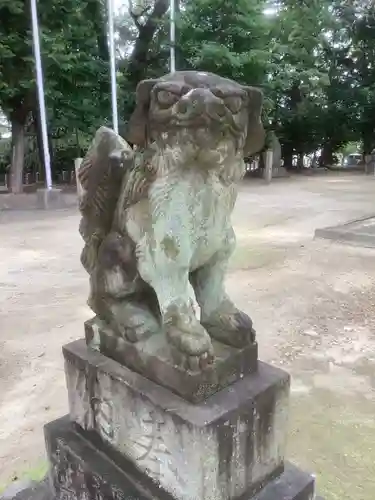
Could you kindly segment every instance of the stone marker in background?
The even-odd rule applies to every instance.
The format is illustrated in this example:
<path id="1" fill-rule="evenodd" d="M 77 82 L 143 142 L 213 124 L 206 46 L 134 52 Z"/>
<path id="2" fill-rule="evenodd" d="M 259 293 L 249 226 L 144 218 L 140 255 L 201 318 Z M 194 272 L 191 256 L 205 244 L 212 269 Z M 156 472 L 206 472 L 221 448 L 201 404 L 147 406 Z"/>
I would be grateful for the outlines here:
<path id="1" fill-rule="evenodd" d="M 266 135 L 265 146 L 260 154 L 260 161 L 262 176 L 268 185 L 274 178 L 288 177 L 288 173 L 284 166 L 282 166 L 282 157 L 281 146 L 279 141 L 274 131 L 268 131 Z"/>
<path id="2" fill-rule="evenodd" d="M 37 195 L 37 209 L 49 210 L 60 209 L 67 207 L 61 189 L 53 187 L 49 188 L 51 189 L 45 188 L 37 189 L 36 193 Z"/>
<path id="3" fill-rule="evenodd" d="M 79 169 L 81 165 L 83 159 L 81 158 L 77 158 L 74 160 L 75 174 L 75 178 L 76 182 L 78 199 L 82 199 L 81 198 L 83 194 L 83 189 L 81 184 L 79 180 Z"/>
<path id="4" fill-rule="evenodd" d="M 352 220 L 346 223 L 336 226 L 316 229 L 314 237 L 332 240 L 340 244 L 346 243 L 348 244 L 370 248 L 375 248 L 375 216 L 367 216 L 357 220 Z"/>
<path id="5" fill-rule="evenodd" d="M 289 175 L 286 169 L 282 164 L 282 152 L 280 142 L 274 131 L 268 131 L 267 138 L 266 142 L 269 150 L 271 150 L 273 154 L 272 161 L 272 178 L 287 177 Z M 264 164 L 266 164 L 266 159 L 264 156 Z"/>
<path id="6" fill-rule="evenodd" d="M 70 415 L 46 426 L 45 430 L 52 485 L 57 498 L 67 500 L 78 498 L 200 500 L 311 500 L 314 495 L 314 479 L 284 461 L 289 391 L 289 374 L 257 361 L 257 345 L 251 319 L 231 302 L 224 289 L 226 265 L 236 243 L 230 219 L 235 202 L 238 182 L 245 172 L 243 157 L 261 149 L 265 135 L 260 120 L 262 92 L 210 74 L 195 72 L 178 72 L 159 79 L 140 82 L 137 91 L 137 105 L 131 120 L 129 141 L 138 146 L 136 152 L 120 137 L 109 129 L 101 128 L 79 170 L 79 178 L 84 191 L 80 204 L 82 216 L 80 231 L 85 243 L 81 260 L 90 277 L 90 306 L 97 315 L 85 324 L 85 340 L 78 340 L 63 348 L 69 399 Z M 200 308 L 200 318 L 195 314 L 192 302 L 194 295 Z"/>

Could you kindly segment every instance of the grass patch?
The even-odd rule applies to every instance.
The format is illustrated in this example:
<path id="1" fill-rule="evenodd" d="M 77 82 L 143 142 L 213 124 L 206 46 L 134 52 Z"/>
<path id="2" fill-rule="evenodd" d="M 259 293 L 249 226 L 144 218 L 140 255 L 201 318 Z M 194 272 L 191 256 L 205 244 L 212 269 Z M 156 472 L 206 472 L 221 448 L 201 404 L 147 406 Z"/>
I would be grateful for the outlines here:
<path id="1" fill-rule="evenodd" d="M 47 473 L 48 469 L 48 464 L 46 460 L 39 460 L 33 465 L 27 466 L 13 473 L 13 474 L 6 482 L 0 483 L 0 494 L 9 487 L 11 483 L 16 481 L 23 480 L 41 481 Z"/>
<path id="2" fill-rule="evenodd" d="M 293 395 L 291 399 L 291 415 L 290 422 L 288 459 L 292 460 L 305 469 L 311 471 L 317 475 L 317 486 L 319 491 L 326 500 L 374 500 L 375 492 L 375 404 L 363 397 L 337 395 L 328 390 L 313 389 L 312 393 L 305 395 Z"/>

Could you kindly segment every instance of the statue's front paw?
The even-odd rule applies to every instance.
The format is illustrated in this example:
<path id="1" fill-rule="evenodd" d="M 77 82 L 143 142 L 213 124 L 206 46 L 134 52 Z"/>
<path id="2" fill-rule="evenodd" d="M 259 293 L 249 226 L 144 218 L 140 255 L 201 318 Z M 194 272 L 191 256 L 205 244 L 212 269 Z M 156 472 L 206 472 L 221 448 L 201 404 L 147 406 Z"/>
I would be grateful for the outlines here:
<path id="1" fill-rule="evenodd" d="M 154 315 L 143 305 L 137 305 L 130 303 L 119 302 L 112 306 L 110 312 L 110 324 L 116 333 L 130 342 L 134 343 L 144 339 L 154 334 L 160 333 L 161 329 L 160 323 Z"/>
<path id="2" fill-rule="evenodd" d="M 176 364 L 186 369 L 194 372 L 203 370 L 213 363 L 214 359 L 214 353 L 211 339 L 209 335 L 196 318 L 191 314 L 182 313 L 176 310 L 170 312 L 165 320 L 165 329 L 167 338 Z"/>
<path id="3" fill-rule="evenodd" d="M 203 316 L 201 322 L 211 337 L 225 344 L 238 348 L 242 348 L 254 342 L 256 335 L 251 318 L 245 313 L 236 308 L 230 301 L 226 300 L 222 304 L 215 312 L 206 317 Z"/>

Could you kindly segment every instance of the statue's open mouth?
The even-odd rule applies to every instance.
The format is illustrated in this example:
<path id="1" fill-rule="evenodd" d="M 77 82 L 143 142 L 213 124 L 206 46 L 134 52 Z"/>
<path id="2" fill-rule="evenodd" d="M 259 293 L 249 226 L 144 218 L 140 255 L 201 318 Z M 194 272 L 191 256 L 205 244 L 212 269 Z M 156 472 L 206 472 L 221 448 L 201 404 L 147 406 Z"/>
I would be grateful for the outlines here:
<path id="1" fill-rule="evenodd" d="M 162 132 L 158 131 L 157 135 L 159 144 L 163 143 L 173 147 L 183 147 L 187 155 L 194 155 L 198 152 L 207 154 L 211 151 L 212 153 L 222 151 L 224 147 L 227 152 L 232 151 L 232 153 L 236 153 L 243 142 L 243 135 L 234 131 L 229 127 L 220 126 L 220 124 L 216 124 L 209 127 L 202 122 L 200 123 L 195 122 L 193 123 L 186 123 L 180 124 Z"/>
<path id="2" fill-rule="evenodd" d="M 212 144 L 220 142 L 223 140 L 239 139 L 245 132 L 242 127 L 237 125 L 231 116 L 221 117 L 223 116 L 213 116 L 205 113 L 198 116 L 193 117 L 185 115 L 175 114 L 169 117 L 169 120 L 164 123 L 156 122 L 152 123 L 151 128 L 159 133 L 167 133 L 169 137 L 181 136 L 182 135 L 188 140 L 190 135 L 191 139 L 198 140 L 201 145 L 206 140 Z"/>

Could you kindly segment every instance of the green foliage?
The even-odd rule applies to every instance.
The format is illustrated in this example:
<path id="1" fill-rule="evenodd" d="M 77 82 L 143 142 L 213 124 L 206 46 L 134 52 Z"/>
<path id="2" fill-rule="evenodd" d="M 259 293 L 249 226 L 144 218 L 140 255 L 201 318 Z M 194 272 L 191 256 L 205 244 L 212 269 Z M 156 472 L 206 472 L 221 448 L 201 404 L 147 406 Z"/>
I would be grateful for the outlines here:
<path id="1" fill-rule="evenodd" d="M 15 0 L 11 2 L 4 0 L 0 0 L 0 102 L 1 108 L 6 115 L 11 119 L 16 116 L 23 122 L 31 106 L 32 92 L 34 85 L 32 53 L 32 47 L 29 29 L 30 25 L 30 14 L 25 8 L 25 2 L 21 0 Z"/>
<path id="2" fill-rule="evenodd" d="M 68 141 L 77 136 L 76 131 L 92 133 L 109 115 L 109 98 L 108 51 L 106 47 L 104 6 L 100 0 L 38 0 L 38 17 L 40 25 L 40 37 L 48 118 L 48 129 L 50 136 L 65 136 Z M 35 133 L 40 137 L 32 39 L 30 6 L 28 1 L 14 0 L 0 0 L 0 107 L 12 124 L 18 123 L 25 130 L 31 118 L 34 123 Z"/>
<path id="3" fill-rule="evenodd" d="M 109 62 L 101 57 L 97 31 L 97 20 L 90 17 L 90 1 L 65 0 L 55 1 L 48 2 L 44 9 L 40 8 L 40 21 L 42 28 L 42 40 L 44 71 L 45 76 L 47 103 L 51 119 L 52 128 L 78 129 L 84 131 L 95 129 L 109 113 Z"/>
<path id="4" fill-rule="evenodd" d="M 286 164 L 291 161 L 293 155 L 311 154 L 322 148 L 323 160 L 329 164 L 335 151 L 344 151 L 346 143 L 361 143 L 365 152 L 375 148 L 375 4 L 369 0 L 273 0 L 176 0 L 177 16 L 177 68 L 211 71 L 249 85 L 261 85 L 265 95 L 264 121 L 269 131 L 274 131 L 280 140 Z M 102 0 L 39 0 L 38 4 L 49 132 L 54 170 L 58 171 L 84 151 L 93 132 L 101 124 L 111 122 L 108 50 L 106 32 L 106 2 Z M 32 139 L 25 152 L 26 167 L 40 168 L 36 138 L 40 138 L 34 71 L 29 2 L 25 0 L 0 0 L 0 107 L 11 123 L 20 123 Z M 135 89 L 138 79 L 157 77 L 167 72 L 169 67 L 169 0 L 149 0 L 142 9 L 121 12 L 116 20 L 120 122 L 126 123 L 134 105 Z M 1 155 L 8 161 L 9 154 L 4 150 Z"/>
<path id="5" fill-rule="evenodd" d="M 349 141 L 363 136 L 364 130 L 371 131 L 375 128 L 374 117 L 374 74 L 369 74 L 368 56 L 375 63 L 372 53 L 375 48 L 374 36 L 368 15 L 375 9 L 370 2 L 348 2 L 344 0 L 311 0 L 305 3 L 298 0 L 289 0 L 267 3 L 260 0 L 246 0 L 235 2 L 228 0 L 186 0 L 183 4 L 182 14 L 178 24 L 178 47 L 183 57 L 182 68 L 203 69 L 236 79 L 244 83 L 263 86 L 265 97 L 265 107 L 264 120 L 268 128 L 276 132 L 282 145 L 284 155 L 290 163 L 293 155 L 310 154 L 322 148 L 325 161 L 331 161 L 333 152 Z M 355 43 L 361 46 L 362 56 L 355 55 L 353 48 Z M 265 7 L 276 7 L 272 16 L 264 15 Z M 362 66 L 360 83 L 358 66 Z M 348 70 L 348 60 L 352 65 L 352 69 Z M 364 88 L 365 79 L 370 83 Z M 375 19 L 372 13 L 372 21 L 375 27 Z"/>
<path id="6" fill-rule="evenodd" d="M 270 54 L 268 44 L 269 23 L 263 13 L 265 2 L 261 0 L 238 0 L 234 2 L 230 0 L 188 0 L 185 4 L 178 25 L 178 46 L 185 67 L 191 69 L 199 69 L 213 72 L 239 81 L 245 84 L 260 84 L 264 82 Z"/>

